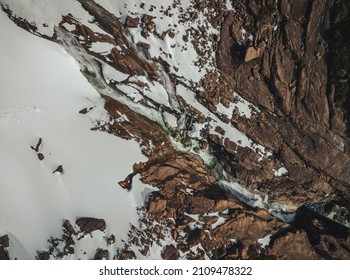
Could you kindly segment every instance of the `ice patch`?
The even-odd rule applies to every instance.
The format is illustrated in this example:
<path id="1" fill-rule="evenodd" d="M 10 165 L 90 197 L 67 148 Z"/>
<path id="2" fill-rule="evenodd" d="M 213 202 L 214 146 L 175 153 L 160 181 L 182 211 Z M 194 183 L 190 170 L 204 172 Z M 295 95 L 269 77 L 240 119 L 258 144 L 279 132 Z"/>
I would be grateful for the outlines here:
<path id="1" fill-rule="evenodd" d="M 269 246 L 271 240 L 271 236 L 273 235 L 269 234 L 268 235 L 264 237 L 257 240 L 258 242 L 258 244 L 259 242 L 261 246 L 264 250 L 267 246 Z"/>
<path id="2" fill-rule="evenodd" d="M 273 169 L 274 173 L 274 174 L 276 177 L 280 177 L 288 173 L 288 170 L 284 167 L 282 167 L 277 170 Z"/>

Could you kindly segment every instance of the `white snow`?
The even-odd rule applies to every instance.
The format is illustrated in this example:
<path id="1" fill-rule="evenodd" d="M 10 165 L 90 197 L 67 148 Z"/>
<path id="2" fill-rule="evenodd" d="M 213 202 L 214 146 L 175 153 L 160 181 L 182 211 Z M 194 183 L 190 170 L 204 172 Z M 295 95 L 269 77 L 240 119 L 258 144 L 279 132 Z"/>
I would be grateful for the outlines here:
<path id="1" fill-rule="evenodd" d="M 234 93 L 235 97 L 238 99 L 237 103 L 232 101 L 227 109 L 221 102 L 217 106 L 216 104 L 217 111 L 221 114 L 227 115 L 230 120 L 232 117 L 233 111 L 237 108 L 240 115 L 241 116 L 243 116 L 247 118 L 250 118 L 252 113 L 252 108 L 256 109 L 254 110 L 259 110 L 254 105 L 241 97 L 235 92 Z"/>
<path id="2" fill-rule="evenodd" d="M 127 239 L 127 233 L 131 223 L 137 224 L 138 217 L 135 208 L 141 204 L 147 195 L 149 188 L 144 189 L 136 182 L 136 188 L 129 192 L 119 187 L 117 182 L 125 178 L 131 171 L 133 163 L 145 160 L 136 142 L 123 140 L 106 133 L 90 130 L 97 118 L 105 120 L 107 116 L 103 108 L 103 101 L 95 90 L 81 74 L 75 62 L 58 45 L 34 36 L 19 28 L 7 18 L 6 14 L 0 11 L 0 34 L 2 38 L 0 56 L 1 65 L 0 72 L 1 93 L 0 124 L 0 194 L 0 234 L 9 234 L 11 244 L 9 252 L 11 258 L 28 259 L 35 258 L 36 250 L 47 249 L 46 240 L 51 236 L 60 236 L 63 219 L 69 219 L 74 222 L 77 217 L 88 216 L 105 219 L 107 224 L 107 235 L 114 233 L 117 238 L 116 246 L 121 245 L 121 238 Z M 44 1 L 17 1 L 11 4 L 21 10 L 36 13 Z M 51 5 L 45 7 L 45 11 L 54 11 L 57 7 L 71 9 L 70 1 L 50 1 Z M 39 137 L 44 141 L 39 150 L 45 157 L 43 161 L 39 161 L 35 152 L 29 147 L 37 144 Z M 79 109 L 96 106 L 86 115 L 78 114 Z M 52 173 L 61 163 L 65 171 L 62 175 Z M 96 248 L 101 246 L 92 244 Z"/>
<path id="3" fill-rule="evenodd" d="M 130 76 L 127 74 L 125 74 L 115 69 L 106 63 L 104 63 L 102 64 L 103 74 L 107 82 L 109 82 L 109 80 L 113 80 L 117 82 L 120 82 L 125 80 Z"/>
<path id="4" fill-rule="evenodd" d="M 170 127 L 175 128 L 177 127 L 177 120 L 176 116 L 165 111 L 164 113 L 163 111 L 163 117 L 164 117 L 166 122 Z"/>
<path id="5" fill-rule="evenodd" d="M 139 0 L 118 1 L 104 0 L 96 0 L 96 2 L 115 15 L 120 18 L 122 22 L 128 16 L 142 18 L 143 13 L 154 17 L 154 21 L 156 25 L 156 31 L 160 36 L 164 32 L 171 30 L 175 36 L 172 39 L 168 34 L 162 39 L 150 32 L 149 37 L 145 38 L 141 35 L 142 25 L 138 27 L 129 29 L 132 39 L 134 43 L 142 42 L 150 44 L 149 54 L 151 58 L 156 58 L 160 57 L 170 65 L 170 70 L 185 81 L 199 82 L 204 75 L 210 71 L 215 69 L 215 52 L 210 52 L 205 61 L 205 65 L 201 67 L 196 63 L 199 57 L 191 41 L 194 36 L 190 33 L 203 27 L 208 34 L 208 37 L 219 33 L 219 29 L 214 29 L 207 21 L 204 13 L 208 13 L 207 9 L 198 13 L 198 18 L 194 20 L 190 20 L 182 21 L 182 15 L 188 15 L 192 9 L 193 1 L 189 0 L 184 0 L 177 3 L 177 7 L 172 7 L 172 1 L 168 1 L 156 4 Z M 210 41 L 203 38 L 201 40 L 207 44 L 209 49 L 212 47 Z M 183 36 L 189 35 L 188 42 L 184 41 Z M 144 3 L 144 9 L 140 8 L 141 3 Z M 165 15 L 165 10 L 169 10 L 169 14 Z M 152 9 L 152 4 L 157 7 Z M 204 48 L 199 44 L 198 48 Z"/>
<path id="6" fill-rule="evenodd" d="M 285 167 L 281 167 L 277 170 L 273 169 L 274 173 L 275 176 L 278 177 L 282 176 L 288 173 L 288 171 Z"/>
<path id="7" fill-rule="evenodd" d="M 213 224 L 211 225 L 212 227 L 212 229 L 214 229 L 223 224 L 226 222 L 226 219 L 220 216 L 217 221 Z"/>
<path id="8" fill-rule="evenodd" d="M 159 191 L 159 189 L 150 185 L 147 185 L 141 182 L 140 179 L 140 175 L 136 175 L 133 179 L 132 184 L 132 190 L 131 190 L 134 194 L 135 200 L 138 206 L 139 205 L 144 205 L 148 202 L 150 194 L 155 191 Z"/>
<path id="9" fill-rule="evenodd" d="M 346 144 L 344 139 L 340 137 L 339 138 L 339 144 L 338 149 L 342 152 L 346 151 L 345 150 L 345 146 Z"/>
<path id="10" fill-rule="evenodd" d="M 148 83 L 148 87 L 145 87 L 143 91 L 143 94 L 149 98 L 160 104 L 170 107 L 168 96 L 166 89 L 158 82 L 155 81 L 151 83 Z"/>
<path id="11" fill-rule="evenodd" d="M 67 23 L 64 23 L 63 25 L 69 32 L 70 30 L 70 32 L 75 30 L 75 26 Z"/>
<path id="12" fill-rule="evenodd" d="M 257 240 L 259 244 L 260 242 L 261 246 L 261 247 L 265 249 L 268 245 L 269 246 L 271 240 L 271 236 L 273 235 L 269 234 L 264 237 Z"/>
<path id="13" fill-rule="evenodd" d="M 62 16 L 68 15 L 69 13 L 83 24 L 92 29 L 92 30 L 101 34 L 107 34 L 93 22 L 93 17 L 85 11 L 79 2 L 70 0 L 17 0 L 16 1 L 10 0 L 1 0 L 1 3 L 9 6 L 10 8 L 16 15 L 25 19 L 30 23 L 35 22 L 38 29 L 38 33 L 52 37 L 54 30 L 54 26 L 57 26 L 62 20 Z"/>
<path id="14" fill-rule="evenodd" d="M 96 53 L 99 53 L 105 55 L 111 54 L 110 53 L 115 46 L 114 45 L 107 42 L 93 42 L 91 45 L 90 50 Z"/>

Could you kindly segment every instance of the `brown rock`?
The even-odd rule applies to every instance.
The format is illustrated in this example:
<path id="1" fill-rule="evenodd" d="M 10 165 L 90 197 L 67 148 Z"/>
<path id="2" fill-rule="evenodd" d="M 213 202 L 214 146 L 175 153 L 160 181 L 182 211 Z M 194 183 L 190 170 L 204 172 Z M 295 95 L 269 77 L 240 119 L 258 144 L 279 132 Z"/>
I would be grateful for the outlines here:
<path id="1" fill-rule="evenodd" d="M 174 229 L 171 231 L 173 239 L 176 241 L 177 241 L 179 234 L 178 236 L 178 231 L 175 229 Z"/>
<path id="2" fill-rule="evenodd" d="M 137 45 L 144 49 L 148 50 L 150 48 L 150 44 L 143 42 L 138 42 L 138 44 Z"/>
<path id="3" fill-rule="evenodd" d="M 63 167 L 64 166 L 60 165 L 53 171 L 53 173 L 57 173 L 60 174 L 64 173 Z"/>
<path id="4" fill-rule="evenodd" d="M 227 209 L 228 209 L 228 200 L 220 200 L 216 202 L 212 209 L 212 211 L 217 212 L 221 212 Z"/>
<path id="5" fill-rule="evenodd" d="M 158 213 L 164 211 L 166 209 L 167 201 L 162 199 L 157 199 L 159 200 L 151 201 L 150 201 L 148 209 L 148 212 L 152 214 Z"/>
<path id="6" fill-rule="evenodd" d="M 9 247 L 10 243 L 9 244 L 9 239 L 8 235 L 3 235 L 5 236 L 0 237 L 0 245 L 3 247 Z"/>
<path id="7" fill-rule="evenodd" d="M 150 23 L 154 17 L 150 15 L 145 14 L 142 18 L 142 22 L 146 24 Z"/>
<path id="8" fill-rule="evenodd" d="M 211 225 L 215 223 L 218 219 L 220 217 L 216 216 L 207 216 L 205 217 L 201 217 L 200 220 L 209 225 Z"/>
<path id="9" fill-rule="evenodd" d="M 215 129 L 215 132 L 219 133 L 221 135 L 225 135 L 225 130 L 219 126 L 218 125 Z"/>
<path id="10" fill-rule="evenodd" d="M 37 155 L 39 160 L 42 161 L 44 159 L 44 155 L 42 153 L 38 153 Z"/>
<path id="11" fill-rule="evenodd" d="M 31 146 L 31 150 L 32 149 L 36 152 L 38 152 L 40 147 L 42 143 L 42 138 L 39 138 L 38 142 L 36 146 L 36 147 Z"/>
<path id="12" fill-rule="evenodd" d="M 270 253 L 275 255 L 282 259 L 292 259 L 296 260 L 313 259 L 317 259 L 317 257 L 314 250 L 310 244 L 307 236 L 305 232 L 299 231 L 294 234 L 293 233 L 289 233 L 285 236 L 275 241 L 272 245 L 270 243 L 271 248 Z"/>
<path id="13" fill-rule="evenodd" d="M 146 38 L 150 36 L 150 35 L 148 30 L 145 29 L 141 31 L 141 36 L 142 36 L 146 39 L 148 39 Z"/>
<path id="14" fill-rule="evenodd" d="M 80 227 L 81 231 L 87 234 L 92 232 L 96 230 L 104 231 L 106 228 L 106 224 L 104 220 L 103 219 L 99 219 L 87 217 L 83 217 L 85 218 L 80 218 L 76 220 L 76 224 Z"/>
<path id="15" fill-rule="evenodd" d="M 91 107 L 89 108 L 84 108 L 79 111 L 79 114 L 86 114 L 95 107 Z"/>
<path id="16" fill-rule="evenodd" d="M 9 260 L 9 257 L 6 251 L 3 247 L 0 246 L 0 260 Z"/>
<path id="17" fill-rule="evenodd" d="M 46 252 L 42 252 L 38 253 L 38 259 L 41 260 L 48 260 L 50 259 L 50 255 L 49 252 L 45 251 Z"/>
<path id="18" fill-rule="evenodd" d="M 151 32 L 155 30 L 156 26 L 156 24 L 152 21 L 146 24 L 147 29 Z"/>
<path id="19" fill-rule="evenodd" d="M 178 260 L 180 255 L 178 251 L 174 245 L 167 245 L 164 249 L 162 253 L 161 252 L 161 257 L 166 260 Z"/>
<path id="20" fill-rule="evenodd" d="M 70 235 L 66 240 L 65 248 L 68 248 L 76 244 L 74 240 Z"/>
<path id="21" fill-rule="evenodd" d="M 115 243 L 115 237 L 113 233 L 108 239 L 107 237 L 107 239 L 106 242 L 107 240 L 107 245 L 110 245 Z"/>
<path id="22" fill-rule="evenodd" d="M 127 260 L 136 259 L 135 253 L 131 250 L 127 250 L 127 248 L 125 251 L 124 249 L 118 257 L 118 259 L 123 260 Z"/>
<path id="23" fill-rule="evenodd" d="M 65 220 L 63 224 L 63 227 L 69 235 L 75 235 L 76 233 L 74 229 L 69 220 Z"/>
<path id="24" fill-rule="evenodd" d="M 72 247 L 66 247 L 64 251 L 64 255 L 73 255 L 75 253 L 75 249 Z"/>
<path id="25" fill-rule="evenodd" d="M 139 18 L 133 18 L 129 16 L 127 16 L 125 21 L 124 25 L 129 28 L 135 28 L 139 26 Z"/>
<path id="26" fill-rule="evenodd" d="M 168 32 L 168 36 L 171 38 L 174 38 L 175 37 L 175 33 L 173 31 L 169 31 L 171 32 Z"/>
<path id="27" fill-rule="evenodd" d="M 245 62 L 248 62 L 255 59 L 260 57 L 262 54 L 262 53 L 261 49 L 257 49 L 253 47 L 249 47 L 246 52 L 245 58 Z"/>
<path id="28" fill-rule="evenodd" d="M 80 114 L 84 114 L 88 113 L 88 108 L 84 108 L 80 110 L 79 113 Z"/>
<path id="29" fill-rule="evenodd" d="M 98 250 L 95 255 L 94 258 L 94 260 L 107 260 L 109 258 L 109 254 L 108 250 Z"/>
<path id="30" fill-rule="evenodd" d="M 129 190 L 131 190 L 132 186 L 132 174 L 130 177 L 130 175 L 126 177 L 123 181 L 119 181 L 118 184 L 123 188 Z"/>

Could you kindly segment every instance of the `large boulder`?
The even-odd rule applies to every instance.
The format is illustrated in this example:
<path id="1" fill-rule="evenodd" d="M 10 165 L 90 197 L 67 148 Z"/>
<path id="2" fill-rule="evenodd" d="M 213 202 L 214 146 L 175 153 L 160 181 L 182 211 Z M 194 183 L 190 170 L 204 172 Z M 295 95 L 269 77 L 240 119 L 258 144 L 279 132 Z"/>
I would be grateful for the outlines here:
<path id="1" fill-rule="evenodd" d="M 106 228 L 106 224 L 104 220 L 102 219 L 93 218 L 89 217 L 84 217 L 76 220 L 76 224 L 78 225 L 82 232 L 88 234 L 92 232 L 97 230 L 104 231 Z"/>

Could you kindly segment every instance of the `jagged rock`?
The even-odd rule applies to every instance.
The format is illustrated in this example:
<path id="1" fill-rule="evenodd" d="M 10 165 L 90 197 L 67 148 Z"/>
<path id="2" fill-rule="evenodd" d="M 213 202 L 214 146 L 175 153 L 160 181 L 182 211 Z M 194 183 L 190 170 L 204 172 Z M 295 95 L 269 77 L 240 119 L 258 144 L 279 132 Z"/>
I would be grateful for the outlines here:
<path id="1" fill-rule="evenodd" d="M 262 191 L 277 198 L 279 202 L 293 201 L 295 208 L 306 202 L 319 201 L 328 197 L 331 189 L 336 189 L 348 198 L 350 194 L 345 186 L 349 184 L 350 178 L 347 174 L 349 158 L 348 154 L 340 151 L 330 142 L 337 143 L 335 134 L 345 134 L 337 128 L 343 127 L 339 118 L 341 114 L 335 107 L 332 97 L 327 93 L 328 72 L 327 67 L 324 16 L 330 9 L 333 1 L 316 1 L 308 6 L 301 3 L 288 0 L 271 10 L 266 9 L 263 19 L 257 6 L 252 15 L 245 5 L 234 3 L 235 11 L 231 11 L 226 17 L 221 29 L 221 39 L 219 43 L 218 66 L 226 75 L 234 78 L 230 82 L 238 92 L 249 101 L 277 114 L 276 118 L 270 114 L 260 113 L 259 117 L 246 120 L 239 117 L 238 128 L 253 139 L 274 151 L 279 151 L 279 159 L 288 169 L 288 180 L 272 176 L 262 169 L 252 171 L 253 157 L 244 156 L 245 160 L 239 160 L 239 166 L 233 164 L 232 156 L 222 157 L 231 170 L 235 170 L 237 177 L 249 186 L 262 185 Z M 233 24 L 239 26 L 248 15 L 255 20 L 254 43 L 245 42 L 247 49 L 245 63 L 243 52 L 239 51 L 240 29 L 234 32 L 230 29 Z M 332 184 L 327 192 L 312 186 L 330 182 L 326 178 L 332 178 Z M 229 142 L 225 140 L 224 146 L 228 152 L 236 157 L 245 153 L 226 147 Z M 314 30 L 313 35 L 304 37 L 308 30 Z M 282 30 L 277 33 L 272 26 L 276 26 Z M 305 196 L 305 188 L 309 190 Z M 237 48 L 237 52 L 231 50 Z M 260 16 L 255 15 L 256 11 Z M 289 193 L 290 189 L 294 194 Z M 306 179 L 301 181 L 301 177 Z"/>
<path id="2" fill-rule="evenodd" d="M 68 248 L 76 244 L 75 243 L 75 242 L 73 238 L 71 237 L 73 236 L 69 236 L 65 241 L 66 242 L 65 244 L 65 248 Z"/>
<path id="3" fill-rule="evenodd" d="M 104 231 L 106 228 L 106 224 L 104 220 L 103 219 L 99 219 L 87 217 L 83 217 L 85 218 L 80 218 L 76 220 L 76 223 L 79 227 L 81 231 L 87 234 L 88 234 L 96 230 Z"/>
<path id="4" fill-rule="evenodd" d="M 45 251 L 46 252 L 39 252 L 38 255 L 38 259 L 41 260 L 49 260 L 50 258 L 50 253 Z"/>
<path id="5" fill-rule="evenodd" d="M 5 248 L 9 247 L 10 243 L 9 244 L 9 239 L 8 235 L 3 235 L 5 236 L 0 237 L 0 260 L 9 260 L 9 257 L 7 252 Z"/>
<path id="6" fill-rule="evenodd" d="M 204 222 L 206 224 L 211 225 L 215 223 L 220 218 L 217 216 L 209 216 L 205 217 L 201 217 L 201 219 L 200 220 Z"/>
<path id="7" fill-rule="evenodd" d="M 108 250 L 98 250 L 95 255 L 94 258 L 94 260 L 105 260 L 103 259 L 107 260 L 109 258 L 109 254 Z"/>
<path id="8" fill-rule="evenodd" d="M 156 24 L 152 21 L 150 21 L 150 22 L 146 24 L 146 26 L 148 30 L 148 31 L 153 32 L 155 29 L 156 28 Z"/>
<path id="9" fill-rule="evenodd" d="M 63 167 L 64 166 L 60 165 L 52 172 L 55 173 L 62 174 L 64 172 Z"/>
<path id="10" fill-rule="evenodd" d="M 161 212 L 165 210 L 166 208 L 167 201 L 162 199 L 158 199 L 160 200 L 151 201 L 149 202 L 148 211 L 149 213 L 153 214 Z"/>
<path id="11" fill-rule="evenodd" d="M 148 50 L 150 48 L 150 44 L 143 42 L 139 42 L 138 45 L 139 46 L 144 49 Z"/>
<path id="12" fill-rule="evenodd" d="M 0 246 L 0 260 L 9 260 L 9 257 L 5 249 L 6 248 L 4 248 Z"/>
<path id="13" fill-rule="evenodd" d="M 187 246 L 192 247 L 200 243 L 201 241 L 200 239 L 202 235 L 202 230 L 200 228 L 196 228 L 194 229 L 189 231 L 186 242 Z"/>
<path id="14" fill-rule="evenodd" d="M 221 212 L 227 209 L 228 209 L 229 203 L 229 201 L 227 200 L 220 200 L 216 202 L 212 209 L 212 211 L 217 212 Z"/>
<path id="15" fill-rule="evenodd" d="M 257 49 L 253 47 L 249 47 L 246 52 L 245 58 L 245 62 L 248 62 L 255 59 L 260 57 L 262 54 L 262 53 L 261 49 Z"/>
<path id="16" fill-rule="evenodd" d="M 127 260 L 136 259 L 135 253 L 131 250 L 123 250 L 120 254 L 118 258 L 118 259 L 123 260 Z"/>
<path id="17" fill-rule="evenodd" d="M 74 229 L 69 220 L 65 220 L 62 226 L 63 226 L 63 227 L 69 235 L 75 235 L 76 233 Z"/>
<path id="18" fill-rule="evenodd" d="M 8 235 L 3 235 L 5 236 L 0 237 L 0 245 L 3 247 L 9 247 L 10 245 L 10 243 Z"/>
<path id="19" fill-rule="evenodd" d="M 118 184 L 123 188 L 129 190 L 131 190 L 131 182 L 128 180 L 122 180 L 124 181 L 119 181 Z"/>
<path id="20" fill-rule="evenodd" d="M 35 147 L 31 146 L 31 150 L 32 148 L 35 152 L 39 152 L 39 149 L 42 143 L 42 138 L 40 137 L 36 146 Z"/>
<path id="21" fill-rule="evenodd" d="M 139 18 L 133 18 L 129 16 L 127 16 L 125 20 L 124 26 L 125 24 L 125 26 L 130 28 L 134 28 L 138 27 L 139 23 Z"/>
<path id="22" fill-rule="evenodd" d="M 142 18 L 142 22 L 146 24 L 150 23 L 154 18 L 153 16 L 145 14 Z"/>
<path id="23" fill-rule="evenodd" d="M 107 239 L 106 242 L 107 240 L 107 245 L 110 245 L 115 243 L 115 237 L 113 233 L 108 239 L 107 237 Z"/>
<path id="24" fill-rule="evenodd" d="M 295 220 L 293 224 L 296 228 L 302 231 L 306 234 L 310 244 L 312 245 L 312 250 L 308 253 L 316 252 L 317 258 L 330 259 L 350 259 L 350 229 L 334 221 L 322 216 L 318 213 L 305 207 L 302 207 L 298 209 Z M 293 258 L 298 256 L 293 256 L 293 252 L 290 252 L 286 257 Z M 308 247 L 308 244 L 304 249 L 305 251 Z"/>
<path id="25" fill-rule="evenodd" d="M 44 155 L 42 153 L 38 153 L 37 155 L 39 160 L 42 161 L 44 159 Z"/>
<path id="26" fill-rule="evenodd" d="M 179 255 L 180 256 L 178 251 L 174 245 L 169 245 L 165 246 L 163 251 L 161 255 L 161 257 L 165 260 L 175 260 L 179 259 Z"/>
<path id="27" fill-rule="evenodd" d="M 90 107 L 88 108 L 84 108 L 79 111 L 79 114 L 86 114 L 95 107 Z"/>
<path id="28" fill-rule="evenodd" d="M 72 247 L 66 247 L 64 251 L 64 255 L 71 255 L 75 253 L 75 249 Z"/>
<path id="29" fill-rule="evenodd" d="M 308 238 L 305 232 L 299 231 L 295 233 L 288 233 L 284 236 L 275 241 L 271 246 L 273 248 L 269 252 L 275 255 L 279 258 L 284 259 L 292 259 L 296 260 L 305 259 L 316 259 L 318 258 L 314 250 L 308 240 Z"/>

